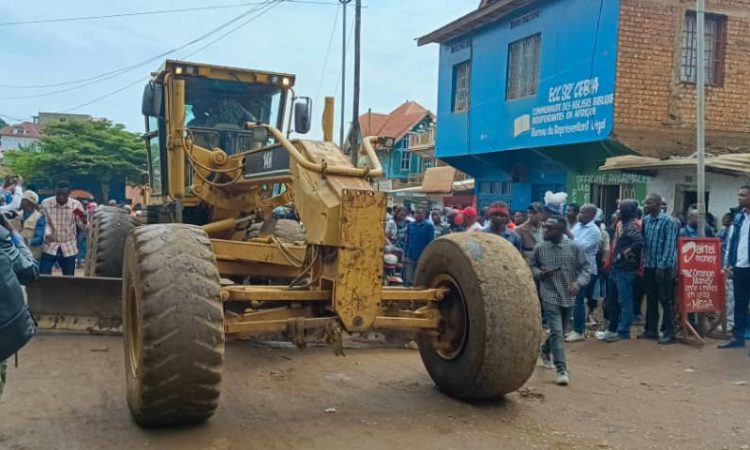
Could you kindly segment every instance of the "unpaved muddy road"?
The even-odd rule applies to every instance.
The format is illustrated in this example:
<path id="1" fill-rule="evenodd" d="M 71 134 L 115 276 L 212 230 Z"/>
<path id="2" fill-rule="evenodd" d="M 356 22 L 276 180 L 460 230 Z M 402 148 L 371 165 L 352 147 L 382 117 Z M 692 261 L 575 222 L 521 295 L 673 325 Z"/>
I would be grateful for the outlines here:
<path id="1" fill-rule="evenodd" d="M 745 351 L 718 351 L 713 346 L 699 349 L 682 345 L 667 347 L 641 341 L 607 344 L 592 341 L 567 345 L 572 382 L 567 388 L 554 385 L 552 372 L 539 368 L 524 388 L 501 401 L 470 404 L 448 398 L 434 388 L 415 350 L 372 348 L 348 349 L 346 357 L 336 357 L 325 346 L 302 351 L 266 344 L 235 342 L 228 345 L 221 405 L 211 421 L 198 427 L 157 430 L 140 430 L 130 419 L 124 398 L 123 355 L 120 338 L 45 334 L 37 337 L 21 354 L 19 368 L 9 368 L 7 389 L 0 403 L 0 449 L 168 449 L 405 448 L 409 449 L 552 448 L 685 448 L 742 449 L 750 445 L 750 359 Z"/>

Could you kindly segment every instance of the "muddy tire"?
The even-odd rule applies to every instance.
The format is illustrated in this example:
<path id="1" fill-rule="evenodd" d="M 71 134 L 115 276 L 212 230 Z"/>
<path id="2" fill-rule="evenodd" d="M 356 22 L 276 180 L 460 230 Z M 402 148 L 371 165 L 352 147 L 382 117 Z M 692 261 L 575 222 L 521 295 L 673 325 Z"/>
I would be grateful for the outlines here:
<path id="1" fill-rule="evenodd" d="M 123 293 L 123 327 L 128 405 L 135 421 L 143 427 L 166 426 L 202 422 L 213 414 L 218 404 L 224 351 L 223 311 L 220 296 L 220 283 L 215 259 L 208 236 L 199 228 L 181 224 L 161 224 L 138 227 L 129 234 L 125 247 Z"/>
<path id="2" fill-rule="evenodd" d="M 430 244 L 420 258 L 415 277 L 416 285 L 449 288 L 449 293 L 438 304 L 443 318 L 437 338 L 422 332 L 417 338 L 420 354 L 429 374 L 440 390 L 453 397 L 469 400 L 496 398 L 520 388 L 532 374 L 537 360 L 541 341 L 540 307 L 532 276 L 523 258 L 513 246 L 500 237 L 485 233 L 458 233 L 441 237 Z"/>
<path id="3" fill-rule="evenodd" d="M 89 226 L 85 271 L 85 276 L 116 277 L 121 277 L 122 273 L 125 242 L 129 231 L 135 227 L 135 221 L 129 216 L 127 212 L 115 207 L 107 206 L 100 206 L 95 211 L 94 216 Z"/>

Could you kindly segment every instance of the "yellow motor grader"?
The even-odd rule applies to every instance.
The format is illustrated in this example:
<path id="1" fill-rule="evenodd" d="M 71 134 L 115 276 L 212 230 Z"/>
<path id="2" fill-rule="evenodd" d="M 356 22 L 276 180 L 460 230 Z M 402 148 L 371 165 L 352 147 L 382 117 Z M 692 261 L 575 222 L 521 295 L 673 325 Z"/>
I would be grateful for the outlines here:
<path id="1" fill-rule="evenodd" d="M 342 334 L 375 330 L 416 332 L 420 355 L 433 381 L 445 394 L 462 399 L 485 399 L 501 396 L 522 386 L 534 370 L 541 336 L 539 305 L 530 273 L 520 254 L 502 238 L 488 233 L 453 233 L 431 242 L 418 262 L 414 288 L 384 287 L 382 281 L 386 195 L 373 189 L 370 182 L 384 174 L 375 150 L 382 140 L 372 137 L 363 138 L 356 165 L 332 141 L 332 101 L 327 101 L 323 117 L 324 141 L 289 140 L 290 133 L 307 134 L 311 125 L 311 100 L 294 94 L 294 75 L 168 60 L 146 85 L 141 108 L 145 117 L 149 175 L 148 196 L 139 222 L 113 207 L 99 208 L 90 226 L 85 278 L 51 277 L 30 291 L 30 304 L 44 327 L 101 331 L 123 329 L 128 404 L 136 423 L 146 427 L 201 422 L 213 415 L 219 399 L 226 339 L 280 333 L 302 348 L 310 335 L 323 336 L 340 353 Z M 272 212 L 280 206 L 291 206 L 305 231 L 301 243 L 281 239 L 276 231 L 280 220 Z"/>

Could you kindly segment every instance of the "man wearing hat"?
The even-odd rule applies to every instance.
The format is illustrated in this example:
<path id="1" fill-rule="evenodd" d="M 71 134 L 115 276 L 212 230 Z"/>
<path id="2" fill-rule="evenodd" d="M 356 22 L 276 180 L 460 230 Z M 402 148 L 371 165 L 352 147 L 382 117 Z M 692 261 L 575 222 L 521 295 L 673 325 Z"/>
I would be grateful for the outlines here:
<path id="1" fill-rule="evenodd" d="M 522 241 L 519 235 L 515 232 L 507 228 L 507 226 L 510 221 L 509 209 L 506 203 L 502 202 L 493 202 L 490 207 L 489 210 L 490 221 L 481 231 L 498 235 L 510 242 L 519 252 L 522 252 Z"/>
<path id="2" fill-rule="evenodd" d="M 37 194 L 31 190 L 27 190 L 23 193 L 20 206 L 22 211 L 22 220 L 21 235 L 24 239 L 25 243 L 29 248 L 36 261 L 40 260 L 42 252 L 42 247 L 44 240 L 46 221 L 44 217 L 37 209 L 39 199 Z"/>
<path id="3" fill-rule="evenodd" d="M 465 230 L 471 232 L 478 231 L 482 231 L 482 226 L 477 220 L 477 211 L 474 207 L 470 206 L 463 209 L 461 213 L 464 222 Z"/>

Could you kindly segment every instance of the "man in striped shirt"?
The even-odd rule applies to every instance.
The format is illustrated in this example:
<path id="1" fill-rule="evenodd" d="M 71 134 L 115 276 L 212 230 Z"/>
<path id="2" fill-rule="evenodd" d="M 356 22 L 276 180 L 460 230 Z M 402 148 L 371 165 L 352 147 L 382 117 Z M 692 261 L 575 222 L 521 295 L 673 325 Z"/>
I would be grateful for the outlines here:
<path id="1" fill-rule="evenodd" d="M 645 201 L 644 210 L 647 215 L 643 223 L 644 246 L 643 253 L 644 279 L 644 287 L 647 297 L 646 321 L 644 332 L 637 338 L 658 340 L 661 345 L 675 344 L 675 334 L 672 299 L 672 290 L 676 252 L 676 231 L 671 218 L 661 211 L 662 197 L 656 194 L 650 194 Z M 662 337 L 660 338 L 657 330 L 659 319 L 659 304 L 662 308 Z"/>
<path id="2" fill-rule="evenodd" d="M 67 276 L 74 276 L 77 251 L 77 228 L 84 226 L 85 214 L 81 203 L 74 199 L 69 198 L 71 190 L 70 184 L 66 181 L 60 181 L 57 185 L 55 196 L 44 200 L 41 204 L 41 209 L 49 229 L 45 231 L 45 242 L 43 246 L 43 252 L 40 263 L 40 274 L 51 274 L 55 262 L 59 264 L 63 274 Z"/>

